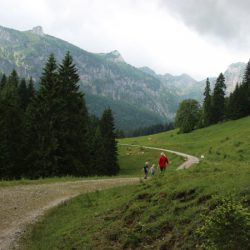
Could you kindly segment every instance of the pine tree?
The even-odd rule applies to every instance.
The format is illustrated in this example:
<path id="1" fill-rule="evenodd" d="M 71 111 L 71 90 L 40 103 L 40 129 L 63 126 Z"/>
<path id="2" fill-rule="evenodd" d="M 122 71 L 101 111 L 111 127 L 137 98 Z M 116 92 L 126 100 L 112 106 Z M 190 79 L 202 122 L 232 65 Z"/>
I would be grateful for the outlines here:
<path id="1" fill-rule="evenodd" d="M 218 78 L 217 77 L 216 83 L 214 89 L 212 100 L 212 123 L 218 123 L 219 121 L 223 121 L 223 120 L 225 117 L 225 91 L 226 87 L 225 82 L 225 78 L 223 74 L 221 72 Z"/>
<path id="2" fill-rule="evenodd" d="M 63 110 L 62 112 L 63 120 L 60 132 L 60 137 L 59 141 L 60 145 L 60 155 L 63 155 L 62 162 L 62 166 L 65 166 L 64 173 L 76 175 L 88 175 L 87 167 L 89 159 L 88 142 L 87 132 L 88 114 L 83 95 L 79 90 L 79 84 L 78 86 L 79 76 L 76 67 L 73 62 L 73 59 L 68 51 L 62 63 L 59 67 L 59 73 L 60 95 L 63 101 Z"/>
<path id="3" fill-rule="evenodd" d="M 212 122 L 212 113 L 211 92 L 209 78 L 207 78 L 206 83 L 206 85 L 204 93 L 203 111 L 203 120 L 204 126 L 209 126 Z"/>
<path id="4" fill-rule="evenodd" d="M 99 124 L 100 126 L 100 122 L 99 118 L 94 115 L 90 115 L 88 119 L 88 124 L 87 133 L 89 154 L 88 169 L 88 175 L 98 175 L 96 168 L 96 159 L 99 158 L 97 159 L 101 158 L 97 153 L 99 150 L 97 143 L 99 143 L 99 141 L 98 137 L 101 137 L 100 129 Z M 103 155 L 102 147 L 103 143 L 100 147 L 100 151 L 102 151 L 102 154 L 100 155 Z M 99 129 L 99 131 L 97 134 L 97 129 Z M 102 144 L 102 142 L 104 140 L 101 139 L 100 138 Z"/>
<path id="5" fill-rule="evenodd" d="M 102 135 L 99 125 L 96 130 L 95 134 L 93 138 L 93 142 L 92 146 L 93 146 L 92 150 L 91 169 L 91 174 L 94 175 L 105 175 L 107 174 L 106 167 L 108 167 L 104 164 L 105 162 L 105 157 L 106 153 L 104 143 L 104 139 L 102 136 Z"/>
<path id="6" fill-rule="evenodd" d="M 35 92 L 34 85 L 32 77 L 30 77 L 27 88 L 27 100 L 28 106 L 31 102 L 31 101 L 35 95 Z"/>
<path id="7" fill-rule="evenodd" d="M 104 156 L 103 167 L 105 171 L 105 174 L 110 175 L 114 175 L 118 173 L 119 169 L 119 167 L 117 157 L 117 144 L 115 138 L 115 133 L 114 120 L 111 109 L 109 108 L 105 110 L 104 110 L 100 123 L 100 128 L 103 139 L 104 147 L 105 151 Z"/>
<path id="8" fill-rule="evenodd" d="M 21 81 L 18 87 L 18 92 L 20 100 L 20 106 L 23 111 L 25 111 L 28 105 L 28 92 L 27 88 L 26 81 L 25 79 L 21 79 Z"/>
<path id="9" fill-rule="evenodd" d="M 28 110 L 27 117 L 27 136 L 28 138 L 26 146 L 30 151 L 26 160 L 29 167 L 27 170 L 28 175 L 33 178 L 51 176 L 59 175 L 59 169 L 58 162 L 59 158 L 56 152 L 58 149 L 58 134 L 57 127 L 60 122 L 60 113 L 62 110 L 60 107 L 60 100 L 58 82 L 58 77 L 56 61 L 53 55 L 50 56 L 46 64 L 41 77 L 41 85 L 37 94 L 34 98 Z"/>
<path id="10" fill-rule="evenodd" d="M 230 94 L 229 98 L 228 109 L 228 118 L 231 119 L 238 119 L 243 117 L 246 116 L 246 112 L 247 102 L 246 104 L 247 98 L 247 94 L 245 90 L 245 86 L 241 84 L 240 86 L 237 82 L 234 92 Z"/>
<path id="11" fill-rule="evenodd" d="M 249 61 L 246 67 L 243 79 L 242 86 L 241 85 L 242 91 L 241 96 L 244 107 L 244 116 L 250 115 L 250 61 Z"/>
<path id="12" fill-rule="evenodd" d="M 18 81 L 18 76 L 14 70 L 11 75 L 6 82 L 2 86 L 0 94 L 0 152 L 0 178 L 19 178 L 23 174 L 22 163 L 23 156 L 22 153 L 23 146 L 22 141 L 23 137 L 22 114 L 20 107 L 20 102 L 17 89 Z"/>
<path id="13" fill-rule="evenodd" d="M 8 78 L 8 84 L 14 85 L 17 89 L 19 82 L 19 77 L 16 71 L 17 70 L 13 70 Z"/>
<path id="14" fill-rule="evenodd" d="M 5 74 L 3 74 L 0 82 L 0 92 L 6 84 L 7 82 L 7 78 Z"/>

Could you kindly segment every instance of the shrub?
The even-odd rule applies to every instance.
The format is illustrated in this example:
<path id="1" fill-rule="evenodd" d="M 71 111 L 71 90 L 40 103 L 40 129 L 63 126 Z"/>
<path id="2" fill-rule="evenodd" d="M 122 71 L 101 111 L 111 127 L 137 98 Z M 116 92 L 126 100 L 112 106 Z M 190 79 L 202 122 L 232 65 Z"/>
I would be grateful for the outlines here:
<path id="1" fill-rule="evenodd" d="M 230 198 L 223 198 L 218 206 L 208 215 L 204 217 L 204 223 L 197 231 L 200 240 L 202 241 L 201 246 L 202 249 L 237 250 L 245 250 L 250 249 L 250 212 L 239 203 Z"/>

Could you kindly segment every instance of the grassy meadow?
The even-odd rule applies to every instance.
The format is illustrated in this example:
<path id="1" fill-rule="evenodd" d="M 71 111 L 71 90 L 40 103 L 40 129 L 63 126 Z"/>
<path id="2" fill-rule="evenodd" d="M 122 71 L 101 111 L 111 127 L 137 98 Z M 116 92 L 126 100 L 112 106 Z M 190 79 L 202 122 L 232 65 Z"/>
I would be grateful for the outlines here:
<path id="1" fill-rule="evenodd" d="M 175 130 L 155 135 L 118 140 L 121 143 L 141 145 L 140 147 L 119 146 L 119 160 L 121 167 L 121 175 L 143 176 L 142 167 L 146 159 L 155 164 L 160 152 L 155 150 L 147 150 L 142 146 L 151 146 L 169 149 L 204 157 L 199 164 L 185 170 L 175 171 L 176 167 L 181 163 L 180 157 L 168 154 L 171 162 L 169 169 L 164 175 L 159 174 L 147 181 L 141 180 L 140 185 L 121 187 L 82 195 L 48 212 L 40 222 L 29 228 L 20 242 L 20 249 L 242 249 L 249 249 L 250 245 L 249 241 L 242 245 L 238 245 L 233 248 L 231 238 L 240 236 L 243 231 L 235 231 L 236 236 L 227 233 L 227 239 L 221 238 L 222 248 L 203 244 L 209 241 L 198 233 L 206 223 L 206 216 L 210 216 L 222 203 L 223 198 L 233 200 L 237 209 L 244 212 L 244 218 L 243 225 L 248 220 L 244 233 L 249 235 L 250 231 L 249 215 L 250 193 L 250 117 L 239 120 L 223 123 L 206 128 L 197 130 L 188 134 L 180 134 Z"/>

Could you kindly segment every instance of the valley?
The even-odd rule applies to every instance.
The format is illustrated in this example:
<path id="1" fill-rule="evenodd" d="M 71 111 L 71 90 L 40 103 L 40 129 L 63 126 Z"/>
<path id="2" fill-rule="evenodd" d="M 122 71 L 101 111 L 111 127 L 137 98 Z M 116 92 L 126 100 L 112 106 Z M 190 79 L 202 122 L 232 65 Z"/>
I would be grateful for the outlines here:
<path id="1" fill-rule="evenodd" d="M 205 157 L 195 167 L 176 172 L 176 166 L 180 165 L 182 159 L 173 155 L 169 155 L 171 163 L 165 175 L 158 173 L 151 180 L 124 188 L 118 188 L 80 196 L 48 213 L 42 220 L 29 229 L 20 243 L 21 249 L 40 249 L 57 248 L 66 249 L 74 247 L 78 249 L 102 249 L 108 247 L 112 249 L 128 248 L 137 249 L 156 249 L 164 247 L 168 249 L 198 249 L 206 239 L 200 238 L 197 233 L 205 221 L 203 215 L 209 215 L 225 199 L 232 199 L 234 203 L 246 210 L 249 203 L 249 159 L 249 117 L 235 121 L 232 121 L 197 130 L 188 134 L 178 134 L 176 130 L 154 135 L 120 140 L 121 144 L 142 145 L 138 147 L 132 147 L 124 145 L 119 145 L 119 156 L 121 168 L 121 173 L 130 173 L 130 175 L 142 175 L 141 166 L 146 158 L 152 163 L 159 157 L 159 151 L 147 148 L 143 145 L 154 146 L 187 152 L 200 158 L 201 154 Z M 241 245 L 241 249 L 247 249 L 248 245 Z M 46 245 L 43 239 L 46 238 Z M 94 215 L 91 211 L 95 211 Z"/>

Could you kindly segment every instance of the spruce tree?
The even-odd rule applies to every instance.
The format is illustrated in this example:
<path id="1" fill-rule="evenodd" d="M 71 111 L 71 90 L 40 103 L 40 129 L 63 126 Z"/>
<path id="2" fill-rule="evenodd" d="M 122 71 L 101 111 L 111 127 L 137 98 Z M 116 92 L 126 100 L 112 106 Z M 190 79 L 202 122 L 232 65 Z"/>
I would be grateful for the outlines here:
<path id="1" fill-rule="evenodd" d="M 15 69 L 11 72 L 11 73 L 9 77 L 8 78 L 8 84 L 14 85 L 17 89 L 19 82 L 19 77 Z"/>
<path id="2" fill-rule="evenodd" d="M 21 81 L 18 87 L 18 92 L 20 100 L 20 106 L 23 111 L 25 111 L 28 105 L 28 92 L 27 88 L 26 81 L 25 79 L 21 79 Z"/>
<path id="3" fill-rule="evenodd" d="M 35 95 L 35 91 L 36 92 L 34 88 L 34 85 L 32 77 L 30 77 L 27 88 L 27 101 L 28 105 L 30 104 L 32 100 Z"/>
<path id="4" fill-rule="evenodd" d="M 212 122 L 212 111 L 211 92 L 209 78 L 207 78 L 206 83 L 206 85 L 204 93 L 203 111 L 203 118 L 204 126 L 209 126 Z"/>
<path id="5" fill-rule="evenodd" d="M 241 88 L 242 92 L 241 91 L 241 96 L 244 107 L 244 112 L 243 110 L 244 116 L 250 115 L 250 61 L 249 61 L 246 67 L 245 71 Z"/>
<path id="6" fill-rule="evenodd" d="M 104 170 L 106 175 L 114 175 L 118 173 L 119 169 L 119 167 L 117 157 L 117 144 L 115 138 L 115 133 L 114 120 L 111 109 L 109 108 L 105 110 L 104 110 L 100 123 L 100 128 L 103 139 L 104 149 L 105 149 L 103 165 Z"/>
<path id="7" fill-rule="evenodd" d="M 91 158 L 91 174 L 94 175 L 107 175 L 107 167 L 105 163 L 106 157 L 106 152 L 104 143 L 104 139 L 101 132 L 99 125 L 96 130 L 95 134 L 93 138 L 92 151 Z"/>
<path id="8" fill-rule="evenodd" d="M 228 109 L 228 118 L 231 119 L 238 119 L 243 117 L 246 116 L 247 98 L 247 94 L 245 90 L 245 86 L 243 84 L 239 85 L 237 82 L 234 92 L 230 94 L 229 98 Z"/>
<path id="9" fill-rule="evenodd" d="M 0 92 L 2 88 L 3 90 L 3 88 L 7 82 L 7 78 L 5 74 L 3 74 L 0 82 Z"/>
<path id="10" fill-rule="evenodd" d="M 98 159 L 101 158 L 98 153 L 99 149 L 97 145 L 98 142 L 99 144 L 99 139 L 95 139 L 101 137 L 100 129 L 99 124 L 100 126 L 100 120 L 94 115 L 90 115 L 88 118 L 88 124 L 87 133 L 89 153 L 88 171 L 88 175 L 98 175 L 98 172 L 96 166 L 97 166 L 96 162 L 98 157 Z M 100 149 L 100 151 L 102 151 L 101 155 L 103 155 L 103 153 L 102 149 Z M 97 128 L 100 131 L 98 132 L 97 133 Z M 103 144 L 102 143 L 100 148 L 101 148 Z M 101 144 L 103 140 L 101 139 Z"/>
<path id="11" fill-rule="evenodd" d="M 0 178 L 20 178 L 23 173 L 22 164 L 23 155 L 22 154 L 23 145 L 22 142 L 23 137 L 22 114 L 20 107 L 20 102 L 17 89 L 18 82 L 18 78 L 17 73 L 13 71 L 11 75 L 2 87 L 0 94 L 0 152 Z"/>
<path id="12" fill-rule="evenodd" d="M 41 77 L 41 83 L 40 88 L 37 94 L 34 98 L 29 108 L 27 115 L 27 135 L 28 139 L 26 145 L 29 150 L 26 166 L 30 166 L 27 170 L 29 176 L 33 178 L 60 175 L 58 163 L 59 157 L 56 152 L 57 152 L 59 146 L 58 141 L 58 131 L 57 127 L 60 123 L 60 113 L 62 109 L 60 105 L 61 100 L 59 94 L 58 77 L 56 61 L 53 55 L 50 56 L 46 64 Z"/>
<path id="13" fill-rule="evenodd" d="M 225 117 L 225 89 L 226 91 L 225 78 L 224 76 L 221 72 L 218 78 L 217 77 L 216 83 L 214 89 L 212 100 L 212 118 L 211 118 L 213 123 L 218 123 L 219 121 L 223 121 L 223 120 Z"/>
<path id="14" fill-rule="evenodd" d="M 61 124 L 60 130 L 60 134 L 59 143 L 60 144 L 59 153 L 62 156 L 61 161 L 61 165 L 65 167 L 63 170 L 64 173 L 76 175 L 88 175 L 87 167 L 89 159 L 88 143 L 87 130 L 88 116 L 87 109 L 85 103 L 83 94 L 79 90 L 79 84 L 78 86 L 79 76 L 76 67 L 71 56 L 69 51 L 65 56 L 59 68 L 60 97 L 62 98 L 63 102 L 62 118 L 63 120 Z"/>

